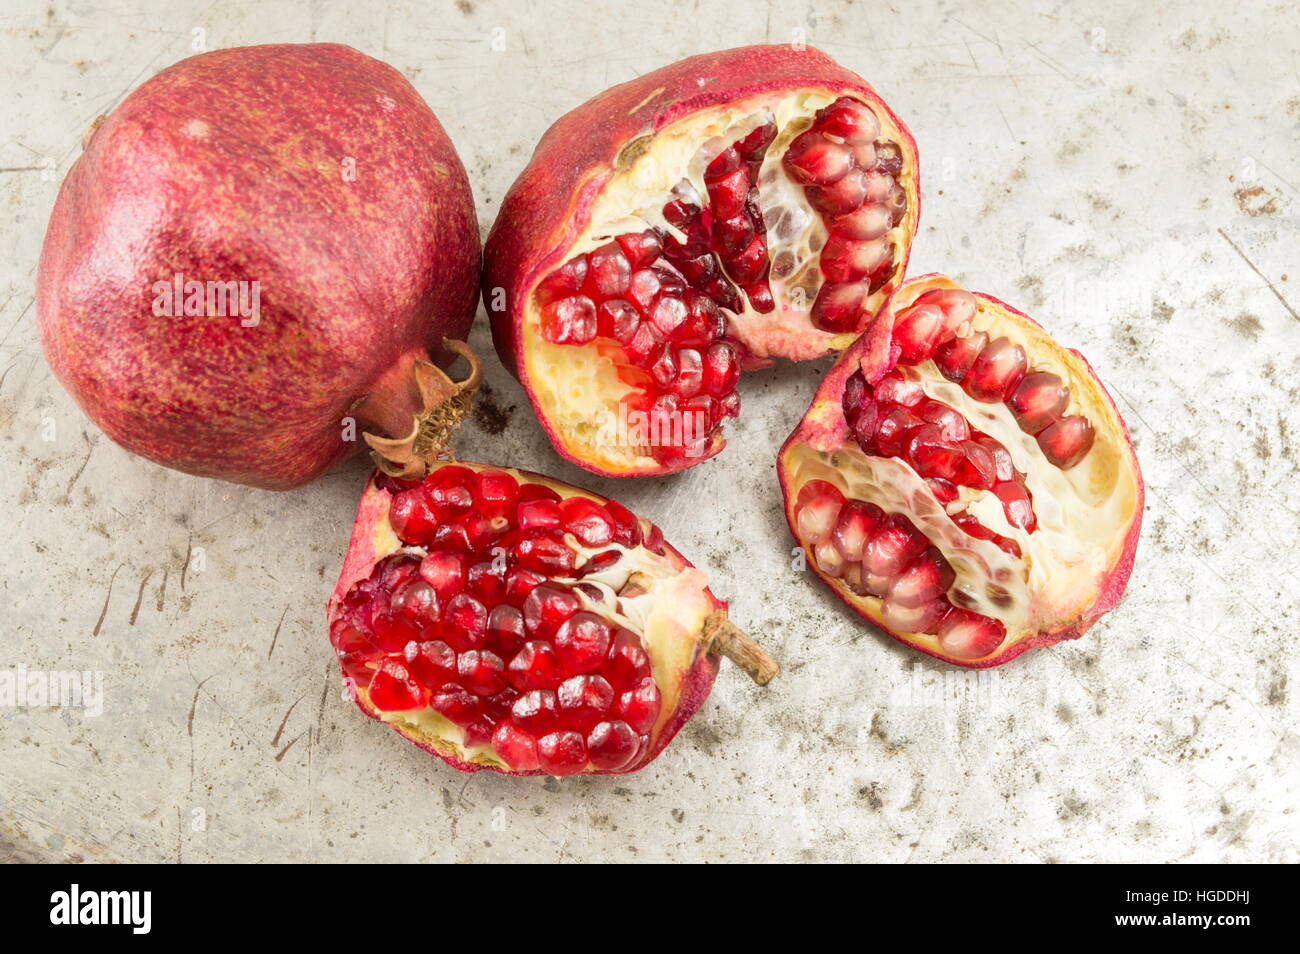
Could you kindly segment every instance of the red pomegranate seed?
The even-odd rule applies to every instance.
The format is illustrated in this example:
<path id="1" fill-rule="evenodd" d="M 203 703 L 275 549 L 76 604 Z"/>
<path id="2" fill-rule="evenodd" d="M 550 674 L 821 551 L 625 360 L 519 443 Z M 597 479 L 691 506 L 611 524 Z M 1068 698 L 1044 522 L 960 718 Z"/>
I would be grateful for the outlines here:
<path id="1" fill-rule="evenodd" d="M 510 722 L 501 722 L 494 730 L 491 741 L 493 749 L 512 770 L 518 772 L 532 771 L 540 766 L 536 739 Z"/>
<path id="2" fill-rule="evenodd" d="M 912 430 L 904 454 L 905 458 L 921 476 L 952 480 L 956 478 L 966 457 L 961 446 L 943 440 L 938 428 L 933 425 L 923 425 Z"/>
<path id="3" fill-rule="evenodd" d="M 1069 404 L 1069 391 L 1058 376 L 1049 372 L 1033 372 L 1025 376 L 1006 402 L 1023 431 L 1030 434 L 1037 434 L 1061 416 Z"/>
<path id="4" fill-rule="evenodd" d="M 742 163 L 742 159 L 737 148 L 733 145 L 724 149 L 707 165 L 704 176 L 706 181 L 715 181 L 725 176 L 740 167 Z"/>
<path id="5" fill-rule="evenodd" d="M 460 653 L 483 645 L 486 632 L 488 614 L 486 609 L 480 601 L 466 592 L 462 592 L 453 596 L 447 603 L 443 613 L 443 628 L 448 642 Z"/>
<path id="6" fill-rule="evenodd" d="M 1002 401 L 1017 388 L 1025 372 L 1027 361 L 1024 349 L 1003 336 L 991 342 L 983 348 L 960 383 L 967 394 L 979 401 L 990 403 Z"/>
<path id="7" fill-rule="evenodd" d="M 640 316 L 631 303 L 622 299 L 613 299 L 600 303 L 597 310 L 597 334 L 602 337 L 611 338 L 622 344 L 630 340 L 640 323 Z"/>
<path id="8" fill-rule="evenodd" d="M 747 210 L 743 209 L 730 217 L 715 220 L 712 225 L 712 233 L 713 243 L 725 260 L 749 246 L 757 235 L 757 227 Z"/>
<path id="9" fill-rule="evenodd" d="M 551 343 L 580 345 L 588 343 L 595 338 L 597 331 L 596 309 L 591 299 L 584 296 L 576 296 L 552 302 L 542 307 L 542 334 Z"/>
<path id="10" fill-rule="evenodd" d="M 614 701 L 614 690 L 602 676 L 594 674 L 584 674 L 570 677 L 560 684 L 556 691 L 562 725 L 586 731 L 607 715 Z"/>
<path id="11" fill-rule="evenodd" d="M 329 635 L 331 643 L 340 653 L 363 652 L 374 652 L 376 648 L 360 629 L 345 617 L 338 617 L 330 624 Z"/>
<path id="12" fill-rule="evenodd" d="M 450 720 L 462 726 L 466 726 L 478 718 L 483 710 L 483 700 L 455 682 L 448 682 L 434 691 L 429 701 L 429 705 Z"/>
<path id="13" fill-rule="evenodd" d="M 834 497 L 824 496 L 811 499 L 798 510 L 796 520 L 800 539 L 807 543 L 815 545 L 824 542 L 829 539 L 838 519 L 841 507 L 842 499 L 838 494 Z"/>
<path id="14" fill-rule="evenodd" d="M 884 514 L 878 506 L 864 501 L 854 500 L 847 503 L 840 514 L 831 536 L 832 543 L 846 562 L 857 562 L 861 561 L 867 543 L 884 522 Z"/>
<path id="15" fill-rule="evenodd" d="M 651 305 L 663 287 L 662 277 L 663 273 L 659 269 L 643 268 L 633 273 L 629 286 L 628 296 L 642 316 L 648 316 Z"/>
<path id="16" fill-rule="evenodd" d="M 661 695 L 657 685 L 652 678 L 646 678 L 633 688 L 625 691 L 619 695 L 616 709 L 618 716 L 628 723 L 635 731 L 641 734 L 649 733 L 660 715 Z"/>
<path id="17" fill-rule="evenodd" d="M 505 659 L 511 658 L 525 639 L 525 626 L 522 613 L 518 608 L 507 603 L 500 603 L 492 608 L 489 614 L 487 626 L 487 643 L 489 648 Z"/>
<path id="18" fill-rule="evenodd" d="M 1031 499 L 1026 488 L 1018 481 L 1007 481 L 995 484 L 993 491 L 1002 503 L 1005 515 L 1011 525 L 1033 532 L 1036 528 L 1036 521 Z"/>
<path id="19" fill-rule="evenodd" d="M 523 693 L 514 700 L 510 710 L 513 721 L 523 730 L 535 736 L 547 733 L 559 725 L 559 711 L 555 692 L 550 689 L 534 689 Z"/>
<path id="20" fill-rule="evenodd" d="M 438 618 L 440 607 L 435 590 L 425 581 L 417 577 L 399 584 L 390 597 L 390 610 L 414 621 L 433 621 Z"/>
<path id="21" fill-rule="evenodd" d="M 390 506 L 389 521 L 399 538 L 405 542 L 419 545 L 431 540 L 437 528 L 437 519 L 429 505 L 425 492 L 425 488 L 421 485 L 401 492 L 395 495 Z"/>
<path id="22" fill-rule="evenodd" d="M 952 478 L 957 484 L 975 489 L 991 489 L 996 481 L 996 464 L 992 454 L 984 447 L 972 441 L 967 441 L 961 445 L 963 458 L 958 465 L 955 474 Z"/>
<path id="23" fill-rule="evenodd" d="M 394 659 L 389 659 L 382 663 L 374 675 L 368 688 L 369 699 L 375 707 L 384 711 L 400 711 L 424 707 L 428 692 L 417 683 L 403 663 Z"/>
<path id="24" fill-rule="evenodd" d="M 831 142 L 814 129 L 808 129 L 792 141 L 783 158 L 783 165 L 792 179 L 802 185 L 828 185 L 841 179 L 853 166 L 853 153 L 841 144 Z"/>
<path id="25" fill-rule="evenodd" d="M 540 640 L 528 640 L 507 666 L 507 679 L 512 687 L 522 692 L 531 689 L 554 689 L 562 678 L 560 666 L 551 643 Z"/>
<path id="26" fill-rule="evenodd" d="M 939 307 L 923 305 L 908 309 L 899 320 L 893 331 L 893 340 L 900 349 L 900 360 L 905 363 L 914 364 L 931 358 L 935 353 L 936 348 L 946 340 L 945 336 L 948 332 L 944 313 Z"/>
<path id="27" fill-rule="evenodd" d="M 549 487 L 539 483 L 526 483 L 520 487 L 518 497 L 520 503 L 536 500 L 547 500 L 558 502 L 561 498 L 559 494 Z"/>
<path id="28" fill-rule="evenodd" d="M 408 642 L 403 652 L 409 672 L 421 684 L 429 688 L 438 688 L 456 675 L 456 656 L 451 647 L 441 640 L 418 642 Z"/>
<path id="29" fill-rule="evenodd" d="M 822 250 L 819 260 L 820 268 L 829 283 L 852 283 L 866 278 L 889 260 L 889 250 L 885 243 L 878 241 L 863 242 L 833 234 Z"/>
<path id="30" fill-rule="evenodd" d="M 614 529 L 614 541 L 626 547 L 634 547 L 640 544 L 642 537 L 640 522 L 634 514 L 616 501 L 610 501 L 604 506 L 612 521 Z"/>
<path id="31" fill-rule="evenodd" d="M 578 773 L 586 766 L 588 759 L 583 736 L 576 731 L 566 730 L 547 734 L 537 740 L 537 749 L 540 768 L 549 775 L 562 776 Z"/>
<path id="32" fill-rule="evenodd" d="M 895 579 L 887 598 L 905 607 L 917 607 L 934 601 L 947 592 L 954 582 L 955 576 L 954 571 L 937 549 L 931 547 L 911 562 Z"/>
<path id="33" fill-rule="evenodd" d="M 657 235 L 652 229 L 639 233 L 630 233 L 618 236 L 616 240 L 632 268 L 639 269 L 655 261 L 662 253 L 662 247 Z"/>
<path id="34" fill-rule="evenodd" d="M 961 383 L 988 341 L 987 335 L 983 331 L 961 338 L 956 338 L 940 346 L 934 354 L 934 360 L 941 373 L 950 381 Z"/>
<path id="35" fill-rule="evenodd" d="M 998 648 L 1005 638 L 1005 627 L 1001 622 L 954 606 L 938 626 L 939 645 L 948 654 L 961 659 L 977 659 L 988 655 Z"/>
<path id="36" fill-rule="evenodd" d="M 719 398 L 734 390 L 740 374 L 740 366 L 734 347 L 727 342 L 721 341 L 710 346 L 703 358 L 701 388 L 707 393 Z"/>
<path id="37" fill-rule="evenodd" d="M 954 442 L 960 442 L 968 439 L 971 433 L 967 422 L 961 413 L 940 402 L 926 399 L 916 407 L 916 412 L 921 419 L 936 425 L 943 440 Z"/>
<path id="38" fill-rule="evenodd" d="M 586 255 L 579 255 L 558 268 L 538 285 L 539 303 L 546 304 L 561 298 L 569 297 L 580 291 L 585 281 L 588 268 Z"/>
<path id="39" fill-rule="evenodd" d="M 1094 428 L 1088 420 L 1081 416 L 1067 416 L 1061 418 L 1038 434 L 1037 443 L 1050 462 L 1063 470 L 1073 467 L 1089 452 L 1095 437 Z"/>
<path id="40" fill-rule="evenodd" d="M 615 689 L 620 692 L 639 684 L 641 680 L 651 675 L 651 666 L 649 658 L 637 634 L 625 628 L 620 628 L 615 634 L 608 653 L 608 659 L 602 671 L 606 678 Z"/>
<path id="41" fill-rule="evenodd" d="M 507 570 L 505 580 L 505 597 L 509 604 L 516 607 L 522 607 L 534 588 L 545 581 L 545 577 L 523 567 L 513 566 Z"/>
<path id="42" fill-rule="evenodd" d="M 604 771 L 617 771 L 630 764 L 639 751 L 641 740 L 637 734 L 627 723 L 620 720 L 600 722 L 592 728 L 587 739 L 587 750 L 590 761 L 595 767 Z"/>
<path id="43" fill-rule="evenodd" d="M 373 640 L 380 649 L 386 652 L 400 652 L 409 641 L 422 639 L 425 634 L 424 627 L 420 622 L 400 616 L 383 613 L 373 613 L 370 620 L 370 628 L 373 634 Z"/>
<path id="44" fill-rule="evenodd" d="M 850 144 L 867 143 L 873 142 L 879 133 L 880 128 L 878 120 L 873 111 L 865 104 L 847 97 L 841 97 L 829 106 L 818 111 L 814 120 L 814 126 L 826 135 L 835 136 Z"/>
<path id="45" fill-rule="evenodd" d="M 676 354 L 670 349 L 665 349 L 658 359 L 650 368 L 650 375 L 661 388 L 668 388 L 675 380 L 678 370 Z"/>
<path id="46" fill-rule="evenodd" d="M 867 197 L 868 185 L 866 177 L 862 170 L 854 167 L 831 185 L 816 185 L 807 187 L 805 193 L 808 200 L 813 207 L 824 214 L 833 215 L 845 214 L 860 206 Z"/>
<path id="47" fill-rule="evenodd" d="M 925 482 L 938 501 L 942 504 L 946 504 L 956 501 L 959 496 L 959 491 L 956 485 L 946 479 L 938 478 L 928 478 Z"/>
<path id="48" fill-rule="evenodd" d="M 882 205 L 868 201 L 848 212 L 828 218 L 826 224 L 832 235 L 859 242 L 871 241 L 882 237 L 892 225 L 890 211 Z"/>
<path id="49" fill-rule="evenodd" d="M 933 632 L 949 608 L 948 604 L 938 599 L 915 606 L 906 606 L 894 600 L 887 595 L 881 607 L 882 619 L 887 626 L 896 631 L 906 633 L 920 633 Z"/>
<path id="50" fill-rule="evenodd" d="M 673 392 L 684 398 L 691 398 L 700 391 L 703 379 L 703 359 L 698 351 L 688 348 L 683 348 L 678 354 L 678 371 L 675 379 L 672 383 Z"/>
<path id="51" fill-rule="evenodd" d="M 864 553 L 863 566 L 873 576 L 891 580 L 927 547 L 927 539 L 915 530 L 907 519 L 900 514 L 888 516 L 885 526 L 868 542 Z"/>
<path id="52" fill-rule="evenodd" d="M 498 517 L 509 516 L 513 514 L 518 495 L 518 482 L 510 475 L 501 471 L 485 470 L 477 474 L 477 489 L 476 496 L 477 508 L 485 517 Z"/>
<path id="53" fill-rule="evenodd" d="M 874 396 L 876 400 L 882 404 L 893 404 L 909 408 L 916 407 L 925 399 L 925 392 L 920 382 L 897 371 L 892 371 L 884 376 L 876 386 Z"/>
<path id="54" fill-rule="evenodd" d="M 549 528 L 524 531 L 514 549 L 515 558 L 526 568 L 554 576 L 562 576 L 571 575 L 575 566 L 575 555 L 565 542 L 557 530 Z"/>
<path id="55" fill-rule="evenodd" d="M 845 284 L 823 284 L 812 307 L 811 318 L 818 328 L 833 333 L 840 333 L 856 330 L 862 318 L 861 309 L 869 290 L 869 284 L 864 282 L 857 282 Z"/>
<path id="56" fill-rule="evenodd" d="M 610 648 L 612 633 L 608 624 L 597 615 L 586 611 L 577 613 L 564 622 L 555 632 L 554 641 L 555 652 L 564 670 L 570 674 L 588 672 L 599 667 L 606 659 Z"/>
<path id="57" fill-rule="evenodd" d="M 663 338 L 649 322 L 642 322 L 633 333 L 630 340 L 624 343 L 624 351 L 629 360 L 638 367 L 647 368 L 654 363 L 662 352 L 665 346 Z"/>
<path id="58" fill-rule="evenodd" d="M 520 528 L 526 530 L 537 528 L 559 527 L 564 523 L 559 502 L 546 499 L 520 502 L 517 509 L 517 517 Z"/>
<path id="59" fill-rule="evenodd" d="M 478 696 L 491 696 L 502 690 L 505 686 L 504 664 L 498 656 L 488 650 L 475 650 L 459 654 L 457 662 L 457 671 L 462 685 Z"/>
<path id="60" fill-rule="evenodd" d="M 940 288 L 929 290 L 917 298 L 913 304 L 917 306 L 936 306 L 943 312 L 947 331 L 944 340 L 958 333 L 967 323 L 975 318 L 978 310 L 978 301 L 973 294 L 964 289 L 952 288 Z"/>
<path id="61" fill-rule="evenodd" d="M 560 505 L 562 528 L 572 534 L 585 546 L 597 547 L 607 545 L 613 540 L 614 528 L 608 513 L 602 505 L 588 498 L 577 496 L 564 499 Z"/>
<path id="62" fill-rule="evenodd" d="M 552 639 L 561 625 L 581 609 L 581 601 L 572 591 L 549 584 L 543 584 L 533 589 L 524 603 L 522 614 L 526 630 L 531 637 L 541 639 Z"/>
<path id="63" fill-rule="evenodd" d="M 900 405 L 893 405 L 878 419 L 871 446 L 865 449 L 881 456 L 898 457 L 903 456 L 907 441 L 913 429 L 922 426 L 922 420 L 905 407 Z"/>
<path id="64" fill-rule="evenodd" d="M 687 305 L 680 298 L 672 297 L 661 294 L 655 301 L 650 310 L 649 319 L 655 329 L 665 338 L 669 338 L 686 319 L 688 315 Z"/>
<path id="65" fill-rule="evenodd" d="M 711 212 L 718 218 L 727 219 L 743 211 L 750 187 L 750 183 L 747 168 L 740 167 L 718 179 L 711 181 L 706 177 L 706 188 L 709 196 Z"/>
<path id="66" fill-rule="evenodd" d="M 617 242 L 610 242 L 595 249 L 588 257 L 588 273 L 583 288 L 587 296 L 594 300 L 600 300 L 620 296 L 626 292 L 629 285 L 631 270 L 628 260 Z"/>

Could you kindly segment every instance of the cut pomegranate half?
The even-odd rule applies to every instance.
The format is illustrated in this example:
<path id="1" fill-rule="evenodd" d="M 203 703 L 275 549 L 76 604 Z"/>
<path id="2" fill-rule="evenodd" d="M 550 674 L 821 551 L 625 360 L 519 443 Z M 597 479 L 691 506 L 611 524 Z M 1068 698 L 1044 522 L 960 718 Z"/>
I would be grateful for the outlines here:
<path id="1" fill-rule="evenodd" d="M 1113 402 L 1080 353 L 1060 347 L 1035 321 L 990 296 L 970 293 L 943 276 L 927 275 L 905 283 L 869 331 L 832 367 L 800 425 L 779 452 L 778 467 L 789 524 L 815 573 L 846 603 L 904 643 L 948 662 L 979 668 L 1003 664 L 1028 649 L 1079 637 L 1119 600 L 1131 570 L 1142 514 L 1144 487 L 1128 432 Z"/>
<path id="2" fill-rule="evenodd" d="M 763 685 L 777 674 L 776 664 L 726 617 L 726 606 L 707 589 L 707 577 L 665 542 L 658 528 L 614 502 L 535 474 L 462 462 L 430 464 L 430 474 L 419 484 L 376 474 L 362 497 L 347 558 L 329 606 L 329 631 L 348 687 L 360 709 L 460 770 L 559 775 L 633 771 L 651 761 L 704 702 L 724 654 Z"/>
<path id="3" fill-rule="evenodd" d="M 902 280 L 920 209 L 915 144 L 906 128 L 865 82 L 816 50 L 770 45 L 693 57 L 608 90 L 555 122 L 505 199 L 485 249 L 484 287 L 498 353 L 521 381 L 558 452 L 597 474 L 621 476 L 676 472 L 714 455 L 723 448 L 722 424 L 740 412 L 736 383 L 742 368 L 763 365 L 769 357 L 808 359 L 848 347 Z"/>

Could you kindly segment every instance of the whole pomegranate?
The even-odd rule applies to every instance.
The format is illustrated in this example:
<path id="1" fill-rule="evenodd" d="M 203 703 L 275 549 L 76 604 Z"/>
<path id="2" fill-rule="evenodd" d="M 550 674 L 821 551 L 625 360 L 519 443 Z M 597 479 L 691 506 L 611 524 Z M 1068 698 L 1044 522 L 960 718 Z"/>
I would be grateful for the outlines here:
<path id="1" fill-rule="evenodd" d="M 741 370 L 774 357 L 805 359 L 847 348 L 902 279 L 920 211 L 916 148 L 906 128 L 865 81 L 814 49 L 759 45 L 690 58 L 614 87 L 560 118 L 544 135 L 528 165 L 505 198 L 485 248 L 484 292 L 498 353 L 519 378 L 558 453 L 588 470 L 617 477 L 679 471 L 721 451 L 722 423 L 740 412 L 736 383 Z"/>
<path id="2" fill-rule="evenodd" d="M 360 709 L 460 770 L 555 775 L 626 772 L 643 767 L 662 750 L 705 700 L 724 654 L 763 685 L 777 674 L 777 665 L 726 617 L 726 606 L 709 592 L 706 576 L 665 541 L 657 527 L 617 503 L 536 474 L 463 462 L 434 464 L 423 482 L 411 482 L 377 474 L 363 494 L 346 560 L 328 608 L 330 633 L 346 683 Z"/>
<path id="3" fill-rule="evenodd" d="M 439 442 L 468 400 L 462 388 L 428 363 L 449 364 L 453 356 L 442 340 L 463 338 L 474 315 L 480 248 L 473 202 L 465 172 L 447 135 L 420 96 L 396 70 L 343 45 L 312 44 L 241 47 L 190 57 L 148 80 L 95 127 L 58 193 L 40 258 L 37 301 L 41 339 L 51 367 L 82 408 L 112 439 L 137 454 L 189 473 L 274 489 L 300 486 L 360 447 L 355 429 L 388 436 L 384 449 L 398 469 L 420 457 L 410 447 Z"/>
<path id="4" fill-rule="evenodd" d="M 943 276 L 927 275 L 905 283 L 874 325 L 830 370 L 802 422 L 780 450 L 778 466 L 788 522 L 814 572 L 848 605 L 904 643 L 948 662 L 977 668 L 999 665 L 1032 648 L 1079 637 L 1120 599 L 1131 570 L 1142 516 L 1144 490 L 1136 456 L 1115 405 L 1080 353 L 1060 347 L 1035 321 L 990 296 L 970 293 Z"/>

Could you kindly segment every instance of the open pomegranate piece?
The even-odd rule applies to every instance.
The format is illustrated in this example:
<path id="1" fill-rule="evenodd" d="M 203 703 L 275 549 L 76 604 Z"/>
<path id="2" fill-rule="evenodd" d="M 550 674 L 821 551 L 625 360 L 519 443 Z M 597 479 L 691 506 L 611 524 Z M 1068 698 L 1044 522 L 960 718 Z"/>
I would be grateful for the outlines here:
<path id="1" fill-rule="evenodd" d="M 437 464 L 419 484 L 376 474 L 363 495 L 345 564 L 328 608 L 330 634 L 346 683 L 360 709 L 464 772 L 487 768 L 512 774 L 616 773 L 639 769 L 657 755 L 706 699 L 723 654 L 734 660 L 762 685 L 775 676 L 778 666 L 727 618 L 725 605 L 707 589 L 707 577 L 665 542 L 658 528 L 614 502 L 532 473 L 460 462 Z"/>
<path id="2" fill-rule="evenodd" d="M 484 287 L 498 353 L 521 381 L 558 452 L 597 474 L 621 476 L 677 472 L 721 451 L 723 422 L 739 413 L 739 372 L 773 357 L 808 359 L 847 348 L 901 281 L 920 212 L 916 152 L 908 130 L 864 81 L 816 50 L 770 45 L 693 57 L 606 91 L 555 122 L 505 199 L 485 249 Z"/>
<path id="3" fill-rule="evenodd" d="M 984 667 L 1002 664 L 1031 648 L 1078 637 L 1118 602 L 1130 573 L 1141 521 L 1144 488 L 1128 432 L 1110 397 L 1080 353 L 1060 347 L 1035 321 L 990 296 L 970 293 L 943 276 L 929 275 L 906 282 L 869 331 L 830 370 L 804 419 L 779 452 L 778 467 L 789 524 L 815 572 L 847 604 L 911 647 L 961 666 Z"/>

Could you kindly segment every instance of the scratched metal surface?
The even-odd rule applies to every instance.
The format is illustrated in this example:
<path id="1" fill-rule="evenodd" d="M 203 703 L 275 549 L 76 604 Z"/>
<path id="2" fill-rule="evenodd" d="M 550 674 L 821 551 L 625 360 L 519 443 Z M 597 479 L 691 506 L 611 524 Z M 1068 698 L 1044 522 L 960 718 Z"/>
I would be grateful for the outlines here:
<path id="1" fill-rule="evenodd" d="M 104 861 L 847 860 L 1298 860 L 1296 711 L 1300 318 L 1297 11 L 1291 3 L 1195 4 L 1177 17 L 1141 1 L 1044 5 L 908 3 L 905 15 L 878 4 L 623 4 L 607 19 L 600 3 L 117 3 L 8 3 L 0 17 L 0 195 L 7 219 L 0 289 L 0 479 L 4 503 L 2 667 L 103 672 L 103 711 L 9 706 L 0 711 L 0 855 L 13 859 Z M 724 455 L 672 480 L 597 481 L 556 459 L 513 382 L 491 358 L 484 408 L 460 440 L 464 456 L 543 470 L 611 494 L 657 519 L 785 665 L 784 676 L 764 692 L 725 672 L 707 707 L 658 761 L 633 777 L 539 780 L 457 775 L 343 703 L 321 620 L 366 470 L 359 462 L 295 494 L 269 494 L 187 477 L 127 456 L 90 425 L 52 378 L 37 344 L 32 301 L 35 265 L 49 208 L 87 125 L 146 77 L 194 48 L 310 39 L 346 41 L 401 68 L 441 116 L 470 170 L 484 229 L 547 123 L 600 89 L 686 54 L 750 42 L 806 40 L 864 74 L 910 124 L 921 147 L 925 205 L 912 271 L 942 270 L 1026 309 L 1094 363 L 1131 425 L 1149 489 L 1145 531 L 1127 598 L 1082 641 L 1036 652 L 980 678 L 912 654 L 864 627 L 791 563 L 771 462 L 826 365 L 759 372 L 742 384 L 746 413 Z M 472 343 L 491 354 L 482 325 Z"/>

